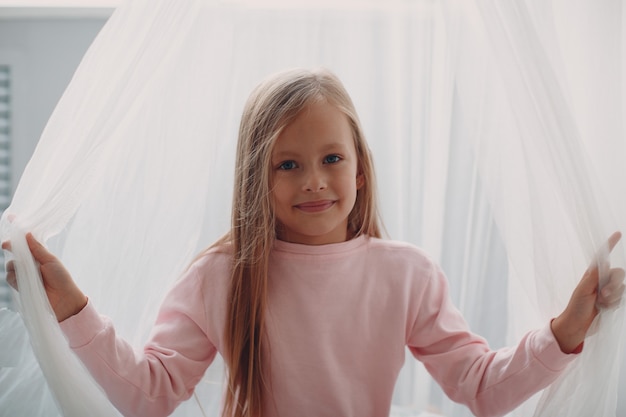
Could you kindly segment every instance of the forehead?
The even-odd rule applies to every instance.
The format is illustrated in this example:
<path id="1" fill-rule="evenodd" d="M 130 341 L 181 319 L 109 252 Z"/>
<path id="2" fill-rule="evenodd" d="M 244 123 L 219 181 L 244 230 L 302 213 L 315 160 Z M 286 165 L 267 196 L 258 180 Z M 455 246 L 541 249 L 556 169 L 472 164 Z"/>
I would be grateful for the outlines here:
<path id="1" fill-rule="evenodd" d="M 354 140 L 352 128 L 348 116 L 335 105 L 325 100 L 321 100 L 307 104 L 287 126 L 282 130 L 274 145 L 273 153 L 287 151 L 306 150 L 311 148 L 330 147 L 334 146 L 341 147 L 346 147 L 354 151 Z"/>

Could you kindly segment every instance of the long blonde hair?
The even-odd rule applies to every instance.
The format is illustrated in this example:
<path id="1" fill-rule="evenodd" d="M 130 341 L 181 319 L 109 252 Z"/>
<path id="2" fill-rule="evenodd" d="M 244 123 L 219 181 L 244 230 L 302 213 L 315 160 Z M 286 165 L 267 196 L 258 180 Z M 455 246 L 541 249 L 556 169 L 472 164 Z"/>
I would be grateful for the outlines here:
<path id="1" fill-rule="evenodd" d="M 227 323 L 224 330 L 225 342 L 224 357 L 228 370 L 228 388 L 226 392 L 223 417 L 259 417 L 264 404 L 263 392 L 269 388 L 264 378 L 262 352 L 267 343 L 263 337 L 267 295 L 269 255 L 274 243 L 276 226 L 270 187 L 271 155 L 274 144 L 281 132 L 306 105 L 317 100 L 327 100 L 346 115 L 351 125 L 358 159 L 358 169 L 364 180 L 364 185 L 358 190 L 355 205 L 349 217 L 348 226 L 353 237 L 365 234 L 375 237 L 381 237 L 381 228 L 378 215 L 373 164 L 353 103 L 339 79 L 327 70 L 310 70 L 295 69 L 276 74 L 259 85 L 251 94 L 244 108 L 239 131 L 233 201 L 231 231 L 215 244 L 231 243 L 234 255 L 228 302 Z"/>

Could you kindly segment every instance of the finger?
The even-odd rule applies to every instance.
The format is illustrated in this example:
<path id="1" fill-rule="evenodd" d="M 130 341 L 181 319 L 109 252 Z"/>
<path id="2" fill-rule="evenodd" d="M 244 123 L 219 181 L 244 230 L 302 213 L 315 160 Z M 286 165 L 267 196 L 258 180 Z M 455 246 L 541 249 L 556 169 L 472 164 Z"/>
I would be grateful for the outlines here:
<path id="1" fill-rule="evenodd" d="M 11 251 L 11 242 L 9 241 L 4 241 L 3 243 L 2 241 L 2 246 L 1 246 L 3 250 Z"/>
<path id="2" fill-rule="evenodd" d="M 6 280 L 8 284 L 12 287 L 17 290 L 17 283 L 15 271 L 15 265 L 14 261 L 8 261 L 5 267 L 6 271 Z"/>
<path id="3" fill-rule="evenodd" d="M 624 290 L 625 285 L 624 283 L 625 273 L 623 269 L 613 269 L 606 285 L 601 288 L 598 296 L 598 300 L 603 303 L 609 304 L 622 297 Z"/>
<path id="4" fill-rule="evenodd" d="M 610 300 L 609 301 L 608 299 L 606 303 L 596 303 L 596 306 L 600 309 L 609 309 L 613 310 L 618 308 L 622 305 L 623 301 L 623 299 L 624 289 L 626 286 L 621 288 L 621 293 Z"/>
<path id="5" fill-rule="evenodd" d="M 622 235 L 620 231 L 615 231 L 609 238 L 607 244 L 608 242 L 608 251 L 610 254 L 614 248 L 620 240 Z"/>
<path id="6" fill-rule="evenodd" d="M 606 285 L 610 285 L 615 286 L 622 283 L 626 280 L 626 271 L 622 268 L 614 268 L 610 270 L 608 284 Z"/>
<path id="7" fill-rule="evenodd" d="M 605 304 L 607 305 L 612 304 L 620 300 L 623 296 L 626 285 L 623 283 L 619 284 L 619 285 L 608 290 L 606 288 L 602 290 L 602 296 L 599 300 L 600 304 Z"/>
<path id="8" fill-rule="evenodd" d="M 26 238 L 29 248 L 35 260 L 42 264 L 56 260 L 56 257 L 51 253 L 38 241 L 34 237 L 31 233 L 27 233 Z"/>
<path id="9" fill-rule="evenodd" d="M 597 299 L 597 304 L 604 307 L 616 304 L 619 304 L 626 288 L 624 281 L 626 276 L 626 272 L 620 268 L 615 268 L 610 271 L 610 274 L 606 284 L 599 291 Z"/>
<path id="10" fill-rule="evenodd" d="M 7 273 L 6 280 L 9 285 L 14 289 L 17 291 L 18 289 L 17 285 L 17 281 L 16 276 L 14 272 L 10 273 Z"/>
<path id="11" fill-rule="evenodd" d="M 613 268 L 608 271 L 607 276 L 606 284 L 601 288 L 608 288 L 608 289 L 616 287 L 625 280 L 626 275 L 626 271 L 621 268 Z"/>
<path id="12" fill-rule="evenodd" d="M 608 238 L 605 244 L 601 245 L 596 253 L 595 257 L 595 262 L 592 263 L 592 267 L 598 264 L 609 264 L 609 255 L 615 247 L 620 240 L 622 235 L 620 231 L 616 231 Z"/>
<path id="13" fill-rule="evenodd" d="M 589 267 L 588 271 L 591 275 L 590 277 L 592 281 L 597 282 L 603 287 L 607 282 L 609 278 L 610 268 L 610 254 L 620 240 L 622 235 L 620 231 L 616 231 L 608 238 L 605 244 L 601 246 L 596 254 L 595 259 Z"/>

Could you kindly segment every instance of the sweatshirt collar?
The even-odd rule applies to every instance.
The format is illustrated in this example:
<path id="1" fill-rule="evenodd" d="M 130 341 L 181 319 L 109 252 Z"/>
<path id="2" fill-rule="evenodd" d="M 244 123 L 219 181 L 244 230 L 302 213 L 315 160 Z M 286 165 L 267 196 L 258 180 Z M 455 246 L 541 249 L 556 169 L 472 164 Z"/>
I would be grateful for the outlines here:
<path id="1" fill-rule="evenodd" d="M 274 253 L 284 253 L 306 255 L 330 255 L 337 254 L 354 250 L 366 244 L 369 237 L 366 235 L 362 235 L 343 242 L 321 245 L 310 245 L 294 243 L 278 240 L 274 241 Z"/>

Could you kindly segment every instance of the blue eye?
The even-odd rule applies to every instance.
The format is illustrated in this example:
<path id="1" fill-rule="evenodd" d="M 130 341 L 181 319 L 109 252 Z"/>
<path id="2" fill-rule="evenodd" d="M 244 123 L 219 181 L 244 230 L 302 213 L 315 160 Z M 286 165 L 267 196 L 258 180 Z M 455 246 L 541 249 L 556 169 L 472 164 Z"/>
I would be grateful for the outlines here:
<path id="1" fill-rule="evenodd" d="M 283 170 L 288 170 L 295 169 L 297 166 L 295 162 L 293 161 L 284 161 L 286 162 L 282 162 L 278 167 L 278 169 Z"/>
<path id="2" fill-rule="evenodd" d="M 333 154 L 334 155 L 329 155 L 324 158 L 324 163 L 329 164 L 333 164 L 339 162 L 341 159 L 341 157 Z"/>

